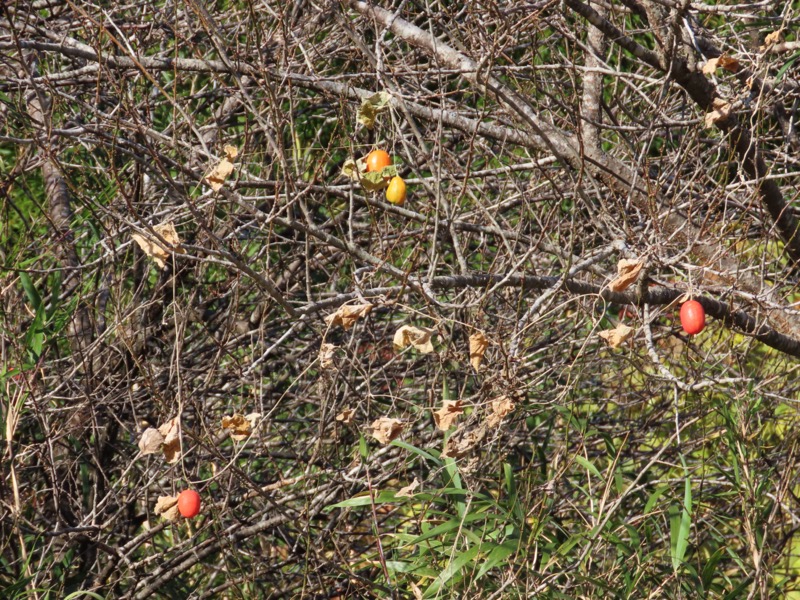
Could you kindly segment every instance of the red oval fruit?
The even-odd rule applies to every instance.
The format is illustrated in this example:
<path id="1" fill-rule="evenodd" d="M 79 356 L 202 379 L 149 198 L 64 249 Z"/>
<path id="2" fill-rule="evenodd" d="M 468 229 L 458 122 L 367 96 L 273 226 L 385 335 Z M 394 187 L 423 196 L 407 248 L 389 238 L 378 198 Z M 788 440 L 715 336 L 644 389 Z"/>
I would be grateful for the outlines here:
<path id="1" fill-rule="evenodd" d="M 368 156 L 366 160 L 367 172 L 381 171 L 385 167 L 391 165 L 391 158 L 388 153 L 383 150 L 373 150 Z"/>
<path id="2" fill-rule="evenodd" d="M 200 495 L 195 490 L 184 490 L 179 494 L 177 503 L 180 514 L 186 518 L 191 518 L 196 516 L 200 513 L 201 503 Z"/>
<path id="3" fill-rule="evenodd" d="M 705 323 L 705 311 L 702 305 L 697 300 L 689 300 L 682 305 L 680 311 L 680 316 L 681 324 L 685 332 L 691 335 L 699 333 L 704 329 Z"/>

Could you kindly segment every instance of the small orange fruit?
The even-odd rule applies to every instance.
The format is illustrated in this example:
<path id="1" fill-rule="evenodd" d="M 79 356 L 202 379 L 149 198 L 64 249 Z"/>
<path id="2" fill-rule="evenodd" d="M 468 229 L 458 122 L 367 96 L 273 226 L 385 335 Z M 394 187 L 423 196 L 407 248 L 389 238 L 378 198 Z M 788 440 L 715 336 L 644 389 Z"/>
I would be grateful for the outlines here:
<path id="1" fill-rule="evenodd" d="M 406 185 L 404 181 L 400 176 L 394 176 L 386 190 L 386 198 L 389 203 L 400 206 L 404 204 L 406 197 Z"/>
<path id="2" fill-rule="evenodd" d="M 388 153 L 383 150 L 373 150 L 367 157 L 366 162 L 367 172 L 373 172 L 380 171 L 384 168 L 392 164 L 392 160 Z"/>
<path id="3" fill-rule="evenodd" d="M 196 516 L 200 513 L 201 501 L 200 496 L 195 490 L 184 490 L 179 494 L 177 503 L 178 509 L 181 515 L 186 518 L 191 518 Z"/>

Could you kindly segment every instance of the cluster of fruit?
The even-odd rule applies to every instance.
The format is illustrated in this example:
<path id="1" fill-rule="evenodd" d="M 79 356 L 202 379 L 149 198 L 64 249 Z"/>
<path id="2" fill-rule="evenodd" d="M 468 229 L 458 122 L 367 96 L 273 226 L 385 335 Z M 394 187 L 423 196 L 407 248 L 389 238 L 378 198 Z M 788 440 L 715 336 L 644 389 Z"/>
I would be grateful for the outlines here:
<path id="1" fill-rule="evenodd" d="M 400 206 L 404 204 L 406 197 L 406 185 L 403 179 L 399 176 L 394 176 L 386 189 L 386 200 L 392 204 Z M 379 172 L 392 164 L 391 158 L 385 150 L 374 150 L 367 156 L 366 163 L 367 172 Z"/>

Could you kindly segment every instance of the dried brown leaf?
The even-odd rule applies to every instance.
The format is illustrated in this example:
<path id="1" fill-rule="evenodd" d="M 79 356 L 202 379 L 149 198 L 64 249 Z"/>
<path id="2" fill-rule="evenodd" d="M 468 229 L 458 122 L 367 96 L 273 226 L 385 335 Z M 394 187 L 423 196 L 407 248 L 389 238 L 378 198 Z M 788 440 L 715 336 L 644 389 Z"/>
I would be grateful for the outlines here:
<path id="1" fill-rule="evenodd" d="M 146 255 L 154 260 L 159 267 L 163 269 L 170 255 L 170 250 L 166 249 L 158 239 L 136 233 L 132 233 L 131 237 L 139 246 Z M 169 244 L 173 247 L 173 251 L 177 253 L 184 253 L 179 236 L 172 222 L 166 222 L 161 224 L 153 226 L 153 230 L 165 240 Z"/>
<path id="2" fill-rule="evenodd" d="M 705 127 L 708 128 L 715 124 L 725 120 L 729 117 L 732 108 L 731 104 L 724 101 L 719 98 L 715 98 L 712 104 L 713 110 L 709 112 L 705 115 Z"/>
<path id="3" fill-rule="evenodd" d="M 404 424 L 400 420 L 386 417 L 382 417 L 371 423 L 371 435 L 378 441 L 383 444 L 387 444 L 398 437 L 402 432 L 404 428 Z"/>
<path id="4" fill-rule="evenodd" d="M 343 305 L 335 312 L 325 318 L 325 322 L 329 327 L 333 327 L 337 325 L 341 325 L 346 330 L 353 326 L 358 319 L 368 314 L 374 306 L 373 304 L 361 304 L 359 305 Z"/>
<path id="5" fill-rule="evenodd" d="M 617 276 L 608 286 L 611 291 L 620 292 L 625 290 L 636 281 L 643 267 L 644 262 L 636 260 L 623 259 L 618 262 L 617 269 L 618 271 Z"/>
<path id="6" fill-rule="evenodd" d="M 164 437 L 156 428 L 148 427 L 142 434 L 138 444 L 141 455 L 146 455 L 160 452 L 161 448 L 164 443 Z"/>
<path id="7" fill-rule="evenodd" d="M 721 68 L 730 72 L 735 73 L 740 70 L 740 64 L 738 60 L 727 55 L 724 54 L 718 57 L 713 58 L 707 61 L 702 68 L 702 72 L 705 74 L 713 74 L 717 68 Z"/>
<path id="8" fill-rule="evenodd" d="M 764 43 L 759 49 L 763 51 L 780 42 L 783 38 L 783 28 L 778 30 L 770 33 L 765 36 Z"/>
<path id="9" fill-rule="evenodd" d="M 469 349 L 470 363 L 475 370 L 478 370 L 483 359 L 485 353 L 489 345 L 489 341 L 482 332 L 479 331 L 469 336 Z"/>
<path id="10" fill-rule="evenodd" d="M 455 458 L 461 458 L 467 454 L 481 443 L 485 437 L 487 432 L 487 426 L 484 424 L 469 431 L 460 429 L 453 433 L 447 441 L 440 457 L 444 458 L 448 457 Z"/>
<path id="11" fill-rule="evenodd" d="M 491 401 L 491 412 L 487 419 L 487 425 L 492 428 L 498 427 L 505 417 L 513 411 L 514 411 L 516 407 L 514 402 L 507 396 L 503 395 Z"/>
<path id="12" fill-rule="evenodd" d="M 231 431 L 231 438 L 237 441 L 241 441 L 246 439 L 251 435 L 256 422 L 261 415 L 258 413 L 252 413 L 246 416 L 237 413 L 229 417 L 223 415 L 222 422 L 222 428 Z"/>
<path id="13" fill-rule="evenodd" d="M 399 351 L 410 345 L 424 354 L 431 353 L 434 349 L 431 340 L 432 336 L 436 333 L 435 330 L 405 325 L 399 328 L 394 334 L 393 343 L 395 349 Z"/>
<path id="14" fill-rule="evenodd" d="M 440 431 L 447 431 L 455 422 L 458 416 L 463 414 L 462 401 L 458 400 L 457 401 L 445 400 L 442 407 L 433 413 L 436 426 Z"/>
<path id="15" fill-rule="evenodd" d="M 415 491 L 421 484 L 416 476 L 413 481 L 409 485 L 402 488 L 396 493 L 395 497 L 409 497 L 413 496 Z"/>
<path id="16" fill-rule="evenodd" d="M 221 189 L 229 175 L 233 172 L 234 166 L 231 161 L 238 155 L 238 151 L 235 146 L 226 145 L 224 149 L 226 155 L 204 178 L 213 191 L 217 192 Z"/>
<path id="17" fill-rule="evenodd" d="M 615 329 L 602 331 L 597 335 L 606 340 L 611 348 L 617 348 L 635 333 L 635 329 L 628 326 L 620 322 Z"/>
<path id="18" fill-rule="evenodd" d="M 352 420 L 355 413 L 354 409 L 346 408 L 337 414 L 335 418 L 336 420 L 345 424 L 349 424 Z"/>
<path id="19" fill-rule="evenodd" d="M 164 438 L 164 441 L 162 449 L 167 463 L 172 464 L 179 461 L 181 456 L 180 447 L 181 449 L 180 432 L 180 422 L 178 416 L 161 425 L 158 430 Z"/>
<path id="20" fill-rule="evenodd" d="M 327 370 L 333 368 L 335 364 L 334 359 L 334 354 L 337 347 L 333 344 L 325 342 L 321 344 L 319 355 L 320 365 L 322 369 Z"/>
<path id="21" fill-rule="evenodd" d="M 157 501 L 154 511 L 156 514 L 168 521 L 177 521 L 180 517 L 180 513 L 177 505 L 178 497 L 176 496 L 160 496 Z"/>

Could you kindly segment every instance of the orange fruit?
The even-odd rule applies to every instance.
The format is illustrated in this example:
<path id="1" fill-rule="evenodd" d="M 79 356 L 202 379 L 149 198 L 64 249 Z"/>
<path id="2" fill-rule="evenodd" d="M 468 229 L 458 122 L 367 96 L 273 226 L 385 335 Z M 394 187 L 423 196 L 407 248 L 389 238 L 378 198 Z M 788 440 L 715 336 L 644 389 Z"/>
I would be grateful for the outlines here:
<path id="1" fill-rule="evenodd" d="M 392 161 L 388 153 L 383 150 L 373 150 L 367 157 L 366 162 L 367 172 L 381 171 L 385 167 L 391 165 Z"/>
<path id="2" fill-rule="evenodd" d="M 178 509 L 181 515 L 186 518 L 191 518 L 196 516 L 200 513 L 201 501 L 200 496 L 195 490 L 184 490 L 179 494 L 177 503 Z"/>

